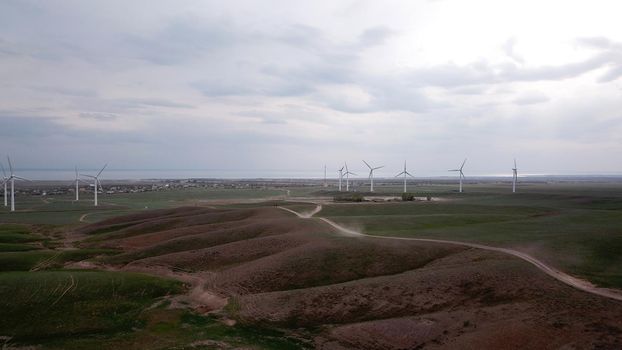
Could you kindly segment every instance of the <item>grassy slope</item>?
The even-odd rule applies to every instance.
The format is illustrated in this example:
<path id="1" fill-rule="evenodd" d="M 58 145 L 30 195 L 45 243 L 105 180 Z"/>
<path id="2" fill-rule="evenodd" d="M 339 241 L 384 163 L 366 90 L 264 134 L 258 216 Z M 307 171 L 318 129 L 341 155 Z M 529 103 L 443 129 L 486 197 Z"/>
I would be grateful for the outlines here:
<path id="1" fill-rule="evenodd" d="M 0 319 L 0 336 L 11 338 L 5 345 L 17 346 L 33 344 L 48 349 L 134 349 L 197 348 L 193 344 L 198 342 L 208 348 L 223 346 L 262 349 L 294 349 L 307 348 L 306 344 L 288 337 L 281 331 L 248 326 L 227 326 L 214 317 L 204 317 L 185 310 L 166 308 L 167 303 L 163 296 L 180 293 L 184 288 L 180 282 L 141 274 L 121 272 L 73 270 L 57 270 L 69 261 L 78 261 L 116 252 L 108 249 L 92 249 L 58 250 L 46 249 L 26 251 L 41 242 L 56 244 L 51 238 L 30 233 L 30 229 L 24 225 L 0 225 L 0 242 L 23 242 L 19 243 L 0 243 L 0 271 L 0 309 L 3 315 Z M 41 271 L 28 271 L 34 267 Z M 160 307 L 151 308 L 160 302 Z"/>
<path id="2" fill-rule="evenodd" d="M 329 217 L 347 226 L 358 228 L 369 234 L 380 235 L 421 237 L 481 242 L 492 245 L 516 247 L 522 249 L 571 273 L 582 276 L 602 285 L 622 288 L 622 233 L 622 197 L 611 196 L 611 192 L 597 187 L 592 191 L 581 187 L 575 191 L 565 188 L 555 191 L 538 189 L 539 193 L 525 193 L 501 195 L 487 192 L 465 193 L 459 200 L 439 202 L 398 203 L 390 204 L 336 205 L 326 206 L 320 215 Z"/>

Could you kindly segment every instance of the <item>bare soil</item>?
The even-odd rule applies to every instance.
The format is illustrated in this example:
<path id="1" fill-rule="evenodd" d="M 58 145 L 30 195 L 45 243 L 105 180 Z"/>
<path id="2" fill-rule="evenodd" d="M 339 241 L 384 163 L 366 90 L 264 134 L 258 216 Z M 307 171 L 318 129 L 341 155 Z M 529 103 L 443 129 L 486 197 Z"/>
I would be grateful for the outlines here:
<path id="1" fill-rule="evenodd" d="M 107 268 L 147 272 L 182 279 L 191 285 L 190 291 L 180 303 L 189 303 L 200 312 L 226 312 L 222 309 L 228 301 L 227 315 L 242 323 L 296 329 L 303 328 L 312 333 L 317 349 L 622 349 L 622 303 L 575 289 L 556 280 L 523 260 L 503 253 L 431 242 L 401 241 L 335 235 L 334 228 L 319 219 L 303 219 L 273 206 L 247 209 L 220 209 L 201 207 L 166 209 L 111 219 L 81 228 L 73 234 L 101 240 L 81 241 L 83 246 L 120 248 L 124 253 L 100 261 Z"/>

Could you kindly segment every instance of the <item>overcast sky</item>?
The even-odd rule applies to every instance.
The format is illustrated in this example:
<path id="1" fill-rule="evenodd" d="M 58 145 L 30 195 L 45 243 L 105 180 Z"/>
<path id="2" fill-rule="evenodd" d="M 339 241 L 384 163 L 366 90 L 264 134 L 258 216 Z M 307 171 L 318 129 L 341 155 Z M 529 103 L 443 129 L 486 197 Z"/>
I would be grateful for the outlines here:
<path id="1" fill-rule="evenodd" d="M 569 174 L 622 173 L 622 2 L 618 1 L 272 1 L 18 1 L 0 1 L 0 154 L 9 153 L 19 168 L 94 168 L 107 161 L 112 168 L 289 170 L 322 171 L 324 163 L 332 173 L 346 160 L 353 171 L 363 172 L 363 158 L 373 165 L 387 165 L 377 175 L 390 177 L 399 171 L 405 159 L 416 176 L 441 175 L 467 158 L 466 174 L 510 174 L 514 156 L 522 173 Z"/>

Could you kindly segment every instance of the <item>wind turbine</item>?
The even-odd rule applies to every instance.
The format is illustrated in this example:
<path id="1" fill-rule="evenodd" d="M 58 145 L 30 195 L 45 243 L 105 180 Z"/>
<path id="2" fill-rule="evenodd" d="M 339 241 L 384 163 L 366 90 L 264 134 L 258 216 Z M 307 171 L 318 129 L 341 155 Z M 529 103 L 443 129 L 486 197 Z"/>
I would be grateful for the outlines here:
<path id="1" fill-rule="evenodd" d="M 370 192 L 374 192 L 373 172 L 378 169 L 385 167 L 383 166 L 375 167 L 371 167 L 364 159 L 363 161 L 367 166 L 370 170 L 369 175 L 369 179 L 371 180 L 370 185 Z"/>
<path id="2" fill-rule="evenodd" d="M 463 172 L 463 168 L 467 160 L 465 157 L 465 159 L 460 167 L 461 168 L 449 170 L 450 171 L 459 172 L 460 183 L 459 192 L 462 193 L 463 191 L 462 187 L 463 183 L 464 174 Z"/>
<path id="3" fill-rule="evenodd" d="M 338 170 L 339 174 L 339 192 L 343 191 L 342 190 L 342 186 L 343 172 L 344 167 L 343 166 Z"/>
<path id="4" fill-rule="evenodd" d="M 15 179 L 23 180 L 26 181 L 30 181 L 26 179 L 18 176 L 17 176 L 13 173 L 13 169 L 12 164 L 9 157 L 7 156 L 8 163 L 9 165 L 10 175 L 5 181 L 5 185 L 7 180 L 11 182 L 11 212 L 15 212 L 15 204 L 14 189 L 14 185 Z M 5 194 L 6 192 L 6 185 L 5 187 Z"/>
<path id="5" fill-rule="evenodd" d="M 4 206 L 6 207 L 8 206 L 7 195 L 7 189 L 8 177 L 6 176 L 6 172 L 1 162 L 0 164 L 3 174 L 3 178 L 2 180 L 4 188 L 4 193 L 3 191 L 4 199 Z"/>
<path id="6" fill-rule="evenodd" d="M 75 168 L 75 201 L 79 201 L 79 184 L 80 182 L 84 182 L 79 177 L 77 166 Z"/>
<path id="7" fill-rule="evenodd" d="M 325 189 L 328 185 L 327 184 L 327 169 L 325 164 L 324 166 L 324 181 L 323 186 Z"/>
<path id="8" fill-rule="evenodd" d="M 514 168 L 512 168 L 513 172 L 512 190 L 513 194 L 514 193 L 516 192 L 517 176 L 517 170 L 516 159 L 514 159 Z"/>
<path id="9" fill-rule="evenodd" d="M 105 168 L 106 168 L 107 164 L 105 164 L 103 168 L 94 176 L 90 175 L 82 174 L 80 175 L 88 177 L 94 179 L 94 206 L 98 206 L 98 191 L 101 186 L 99 181 L 99 177 Z"/>
<path id="10" fill-rule="evenodd" d="M 347 163 L 345 163 L 345 166 L 346 172 L 343 174 L 346 175 L 346 192 L 349 192 L 349 176 L 350 174 L 355 175 L 357 175 L 356 174 L 349 171 L 348 168 Z"/>
<path id="11" fill-rule="evenodd" d="M 400 173 L 395 176 L 396 177 L 400 177 L 398 176 L 403 175 L 403 179 L 404 191 L 405 194 L 407 191 L 407 176 L 414 178 L 414 176 L 409 173 L 406 168 L 406 160 L 404 163 L 404 170 Z"/>

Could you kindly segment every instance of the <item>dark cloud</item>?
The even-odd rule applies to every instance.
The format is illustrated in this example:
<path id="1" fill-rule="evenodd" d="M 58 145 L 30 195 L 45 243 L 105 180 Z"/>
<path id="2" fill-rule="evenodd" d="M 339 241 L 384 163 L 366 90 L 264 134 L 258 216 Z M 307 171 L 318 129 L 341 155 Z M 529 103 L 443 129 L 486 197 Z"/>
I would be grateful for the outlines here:
<path id="1" fill-rule="evenodd" d="M 237 30 L 234 25 L 225 21 L 216 21 L 200 18 L 189 17 L 174 20 L 166 24 L 163 29 L 153 34 L 147 35 L 128 35 L 126 39 L 126 46 L 131 49 L 138 58 L 160 65 L 173 65 L 200 58 L 214 51 L 253 40 L 249 36 Z"/>

